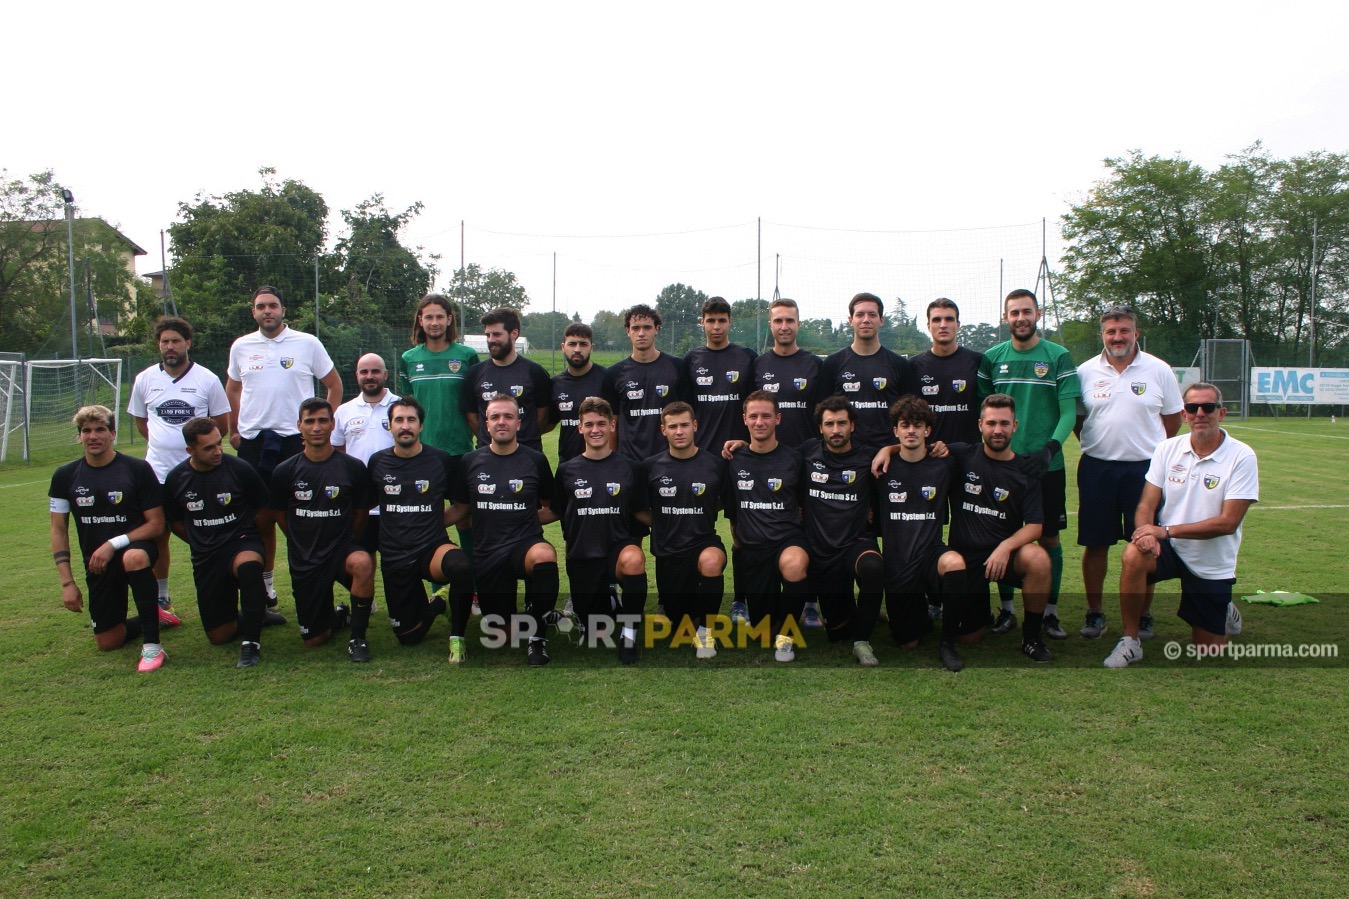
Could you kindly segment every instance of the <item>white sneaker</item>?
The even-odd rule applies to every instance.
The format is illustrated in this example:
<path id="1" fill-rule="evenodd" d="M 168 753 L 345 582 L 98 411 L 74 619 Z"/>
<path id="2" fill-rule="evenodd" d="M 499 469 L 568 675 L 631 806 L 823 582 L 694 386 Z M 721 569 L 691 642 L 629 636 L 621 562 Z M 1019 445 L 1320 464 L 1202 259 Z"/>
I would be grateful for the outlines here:
<path id="1" fill-rule="evenodd" d="M 708 633 L 706 627 L 700 627 L 697 632 L 696 639 L 696 659 L 711 659 L 715 657 L 717 653 L 715 638 L 711 637 Z"/>
<path id="2" fill-rule="evenodd" d="M 1143 652 L 1141 642 L 1137 639 L 1123 635 L 1119 641 L 1113 651 L 1103 662 L 1105 667 L 1115 669 L 1125 668 L 1132 663 L 1143 659 Z"/>
<path id="3" fill-rule="evenodd" d="M 795 656 L 793 639 L 785 634 L 776 636 L 775 647 L 775 660 L 782 663 L 788 663 L 793 661 Z"/>
<path id="4" fill-rule="evenodd" d="M 1242 633 L 1243 623 L 1241 614 L 1233 601 L 1228 603 L 1226 617 L 1226 633 L 1228 637 L 1237 636 Z"/>

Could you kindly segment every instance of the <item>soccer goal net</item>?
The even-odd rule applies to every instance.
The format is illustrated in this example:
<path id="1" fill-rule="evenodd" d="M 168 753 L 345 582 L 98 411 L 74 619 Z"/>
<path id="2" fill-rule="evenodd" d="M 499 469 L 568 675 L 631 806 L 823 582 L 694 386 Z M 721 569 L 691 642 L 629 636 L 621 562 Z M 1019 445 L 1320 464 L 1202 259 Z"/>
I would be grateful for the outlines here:
<path id="1" fill-rule="evenodd" d="M 74 360 L 31 360 L 27 362 L 22 391 L 23 428 L 25 432 L 25 459 L 55 458 L 74 445 L 74 430 L 71 420 L 78 408 L 89 405 L 102 405 L 108 407 L 120 423 L 122 417 L 122 359 L 92 359 Z M 11 432 L 10 413 L 6 417 L 6 434 Z"/>

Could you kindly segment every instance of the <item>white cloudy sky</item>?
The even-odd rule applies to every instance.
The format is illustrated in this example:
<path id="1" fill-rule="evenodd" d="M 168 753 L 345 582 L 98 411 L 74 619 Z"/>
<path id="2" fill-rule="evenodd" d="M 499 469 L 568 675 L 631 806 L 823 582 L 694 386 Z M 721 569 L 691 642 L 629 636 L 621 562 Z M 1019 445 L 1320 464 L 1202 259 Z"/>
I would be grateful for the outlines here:
<path id="1" fill-rule="evenodd" d="M 1051 263 L 1057 218 L 1102 175 L 1102 159 L 1135 149 L 1213 164 L 1259 139 L 1277 156 L 1349 148 L 1349 63 L 1343 49 L 1349 11 L 1327 3 L 963 3 L 917 12 L 902 3 L 590 3 L 389 3 L 23 4 L 6 11 L 0 68 L 8 115 L 0 140 L 0 163 L 11 177 L 51 167 L 74 190 L 83 214 L 104 216 L 151 252 L 141 270 L 159 269 L 158 233 L 175 219 L 179 201 L 258 185 L 257 168 L 267 165 L 322 192 L 336 215 L 378 190 L 398 209 L 420 199 L 426 207 L 408 237 L 458 266 L 460 221 L 465 221 L 467 261 L 516 270 L 539 310 L 553 303 L 552 253 L 558 253 L 557 308 L 584 314 L 646 300 L 674 280 L 734 299 L 781 291 L 802 301 L 806 316 L 833 316 L 860 289 L 919 302 L 947 293 L 974 311 L 996 309 L 1000 260 L 1007 288 L 1033 282 L 1040 255 L 1039 220 L 1049 219 Z"/>

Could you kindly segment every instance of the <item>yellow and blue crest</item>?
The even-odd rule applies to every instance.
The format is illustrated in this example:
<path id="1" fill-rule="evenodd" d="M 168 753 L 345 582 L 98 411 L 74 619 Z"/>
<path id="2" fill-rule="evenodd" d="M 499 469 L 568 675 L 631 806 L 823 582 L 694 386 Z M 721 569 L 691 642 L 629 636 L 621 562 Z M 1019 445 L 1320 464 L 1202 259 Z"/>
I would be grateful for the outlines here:
<path id="1" fill-rule="evenodd" d="M 284 369 L 289 369 L 293 367 L 295 360 L 293 357 L 282 357 L 280 360 L 280 366 Z"/>

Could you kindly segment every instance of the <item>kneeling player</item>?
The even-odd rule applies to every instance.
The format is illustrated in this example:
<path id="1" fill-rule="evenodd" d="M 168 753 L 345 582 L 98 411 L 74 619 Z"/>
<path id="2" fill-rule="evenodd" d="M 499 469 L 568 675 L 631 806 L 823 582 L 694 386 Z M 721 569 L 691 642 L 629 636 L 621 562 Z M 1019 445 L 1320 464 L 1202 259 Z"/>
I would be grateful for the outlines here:
<path id="1" fill-rule="evenodd" d="M 359 542 L 371 497 L 366 467 L 356 457 L 337 451 L 330 441 L 335 425 L 332 407 L 326 400 L 314 397 L 300 405 L 297 424 L 304 450 L 281 463 L 271 475 L 271 505 L 287 538 L 289 568 L 301 635 L 308 648 L 328 642 L 334 631 L 346 624 L 346 608 L 334 609 L 333 588 L 336 582 L 349 589 L 351 598 L 349 656 L 352 662 L 370 662 L 371 656 L 366 636 L 373 602 L 373 559 Z"/>
<path id="2" fill-rule="evenodd" d="M 445 536 L 449 511 L 444 504 L 457 471 L 453 457 L 421 440 L 424 412 L 417 400 L 407 397 L 391 402 L 388 413 L 395 444 L 370 456 L 368 470 L 371 488 L 380 507 L 379 556 L 386 604 L 396 639 L 405 647 L 422 643 L 436 617 L 446 611 L 446 601 L 436 596 L 428 600 L 423 579 L 439 585 L 448 584 L 451 627 L 448 662 L 459 665 L 465 658 L 464 635 L 470 613 L 473 571 L 465 553 Z"/>
<path id="3" fill-rule="evenodd" d="M 200 619 L 209 641 L 216 646 L 241 639 L 238 668 L 252 667 L 260 662 L 260 633 L 265 624 L 285 624 L 285 617 L 266 609 L 267 594 L 263 579 L 264 552 L 258 521 L 270 519 L 267 507 L 267 488 L 254 468 L 235 456 L 223 454 L 221 433 L 212 418 L 200 417 L 187 421 L 182 430 L 189 457 L 174 468 L 164 480 L 165 509 L 173 531 L 190 546 Z"/>
<path id="4" fill-rule="evenodd" d="M 542 525 L 557 520 L 550 507 L 554 479 L 544 454 L 519 443 L 520 408 L 514 396 L 498 394 L 488 400 L 483 412 L 490 443 L 463 456 L 455 483 L 450 523 L 471 519 L 475 542 L 474 576 L 485 625 L 489 625 L 488 616 L 495 616 L 512 630 L 516 611 L 516 581 L 525 581 L 525 609 L 529 620 L 528 663 L 535 667 L 549 664 L 545 638 L 546 614 L 557 607 L 559 580 L 556 552 L 543 536 Z"/>
<path id="5" fill-rule="evenodd" d="M 144 673 L 161 667 L 167 658 L 159 641 L 159 625 L 176 626 L 179 619 L 157 606 L 157 584 L 151 569 L 156 555 L 155 541 L 165 525 L 159 484 L 149 463 L 114 451 L 115 426 L 112 410 L 102 406 L 85 406 L 73 417 L 84 456 L 55 470 L 49 490 L 51 548 L 60 580 L 64 608 L 77 613 L 83 609 L 83 598 L 72 572 L 69 536 L 69 516 L 74 511 L 79 545 L 84 559 L 92 623 L 97 647 L 105 651 L 116 649 L 139 636 L 143 645 L 137 670 Z M 138 614 L 127 618 L 129 590 Z"/>
<path id="6" fill-rule="evenodd" d="M 645 508 L 644 489 L 636 463 L 612 449 L 616 418 L 608 401 L 591 396 L 580 403 L 577 413 L 584 451 L 558 466 L 552 508 L 562 521 L 566 547 L 566 565 L 575 609 L 591 640 L 597 636 L 596 626 L 611 609 L 610 585 L 616 581 L 621 587 L 619 658 L 624 665 L 638 661 L 637 637 L 648 592 L 645 556 L 630 524 L 634 510 Z"/>

